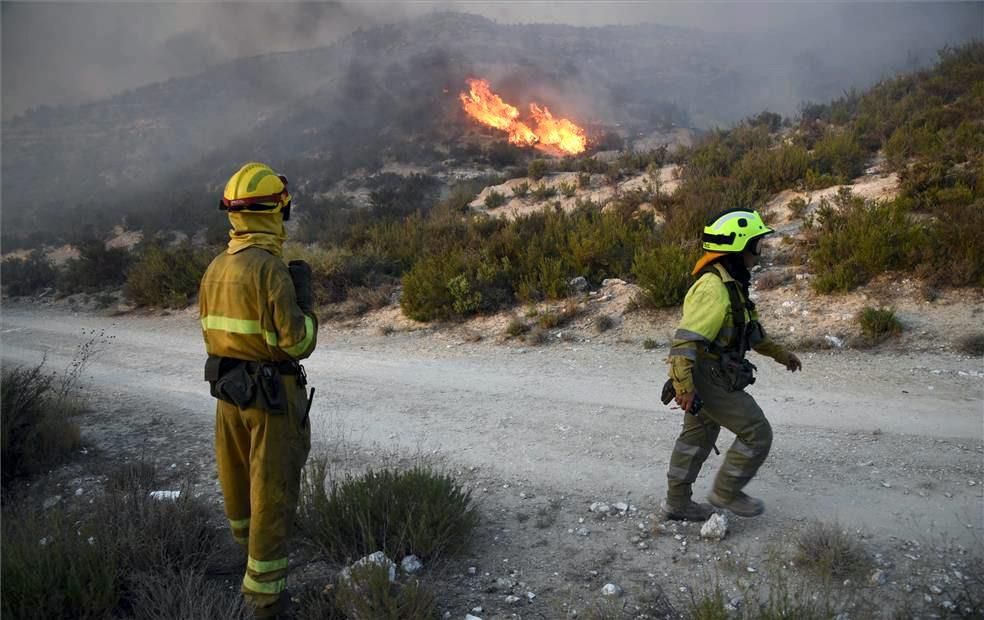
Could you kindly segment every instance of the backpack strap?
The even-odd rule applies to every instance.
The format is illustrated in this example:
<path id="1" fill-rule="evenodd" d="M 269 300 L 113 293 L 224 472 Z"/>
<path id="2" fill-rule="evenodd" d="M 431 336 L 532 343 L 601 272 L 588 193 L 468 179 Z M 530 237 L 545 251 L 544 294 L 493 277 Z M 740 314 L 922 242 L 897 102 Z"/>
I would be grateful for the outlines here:
<path id="1" fill-rule="evenodd" d="M 734 280 L 725 281 L 714 262 L 699 271 L 696 275 L 697 280 L 705 273 L 711 273 L 723 281 L 729 296 L 733 326 L 737 334 L 739 357 L 743 359 L 748 350 L 747 332 L 746 328 L 748 322 L 745 317 L 745 310 L 752 311 L 755 306 L 751 301 L 744 299 L 740 291 L 738 282 Z"/>

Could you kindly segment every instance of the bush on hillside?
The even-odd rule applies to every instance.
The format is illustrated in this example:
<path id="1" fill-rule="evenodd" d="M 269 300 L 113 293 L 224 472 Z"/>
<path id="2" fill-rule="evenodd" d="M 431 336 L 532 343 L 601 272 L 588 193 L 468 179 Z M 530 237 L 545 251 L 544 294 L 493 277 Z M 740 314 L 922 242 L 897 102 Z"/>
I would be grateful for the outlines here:
<path id="1" fill-rule="evenodd" d="M 858 316 L 858 320 L 862 334 L 867 344 L 872 345 L 878 344 L 891 337 L 900 334 L 903 329 L 893 310 L 865 307 Z"/>
<path id="2" fill-rule="evenodd" d="M 641 306 L 655 308 L 671 307 L 681 304 L 692 282 L 690 271 L 696 259 L 696 253 L 677 245 L 662 245 L 651 251 L 640 251 L 636 253 L 632 268 L 637 278 L 637 283 L 641 289 L 638 301 Z"/>
<path id="3" fill-rule="evenodd" d="M 40 249 L 35 249 L 26 258 L 6 258 L 0 264 L 0 279 L 8 294 L 15 296 L 31 295 L 44 289 L 54 287 L 58 276 L 58 272 Z"/>
<path id="4" fill-rule="evenodd" d="M 61 292 L 70 293 L 116 287 L 124 284 L 131 259 L 128 250 L 121 248 L 107 248 L 100 239 L 88 239 L 80 243 L 78 247 L 80 254 L 79 258 L 69 260 L 59 278 L 58 287 Z"/>
<path id="5" fill-rule="evenodd" d="M 522 198 L 526 197 L 530 190 L 530 186 L 527 181 L 523 181 L 513 187 L 512 191 L 514 197 L 518 198 Z"/>
<path id="6" fill-rule="evenodd" d="M 527 174 L 529 178 L 535 181 L 538 181 L 543 178 L 548 171 L 548 164 L 546 160 L 540 159 L 533 159 L 528 165 Z"/>
<path id="7" fill-rule="evenodd" d="M 867 282 L 873 276 L 885 271 L 914 267 L 926 245 L 926 233 L 923 227 L 913 221 L 899 202 L 872 202 L 854 196 L 845 187 L 835 198 L 833 203 L 823 200 L 817 209 L 813 221 L 809 220 L 807 240 L 810 265 L 817 276 L 813 280 L 814 289 L 822 293 L 847 291 Z"/>
<path id="8" fill-rule="evenodd" d="M 205 249 L 193 247 L 189 242 L 172 247 L 168 247 L 153 241 L 142 248 L 136 260 L 127 272 L 123 291 L 125 296 L 139 306 L 182 308 L 187 306 L 197 294 L 201 279 L 212 258 L 212 253 Z"/>
<path id="9" fill-rule="evenodd" d="M 488 209 L 494 209 L 506 204 L 506 197 L 502 193 L 492 190 L 487 195 L 484 201 L 484 206 Z"/>
<path id="10" fill-rule="evenodd" d="M 830 174 L 845 180 L 849 180 L 859 176 L 863 173 L 866 156 L 852 131 L 830 131 L 814 146 L 813 157 L 815 170 L 821 174 Z"/>

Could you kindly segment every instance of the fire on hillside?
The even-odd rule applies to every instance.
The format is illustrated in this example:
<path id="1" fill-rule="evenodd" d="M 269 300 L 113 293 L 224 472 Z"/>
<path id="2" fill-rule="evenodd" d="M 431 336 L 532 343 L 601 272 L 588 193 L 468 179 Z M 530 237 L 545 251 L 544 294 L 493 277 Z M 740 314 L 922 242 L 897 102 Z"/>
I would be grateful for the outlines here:
<path id="1" fill-rule="evenodd" d="M 530 118 L 527 123 L 519 119 L 520 114 L 517 108 L 507 103 L 492 91 L 488 81 L 481 79 L 468 79 L 469 92 L 459 94 L 464 111 L 472 118 L 487 126 L 506 132 L 510 143 L 523 147 L 532 147 L 553 155 L 568 155 L 579 154 L 586 149 L 587 139 L 584 129 L 566 118 L 554 118 L 549 109 L 536 103 L 530 103 Z"/>

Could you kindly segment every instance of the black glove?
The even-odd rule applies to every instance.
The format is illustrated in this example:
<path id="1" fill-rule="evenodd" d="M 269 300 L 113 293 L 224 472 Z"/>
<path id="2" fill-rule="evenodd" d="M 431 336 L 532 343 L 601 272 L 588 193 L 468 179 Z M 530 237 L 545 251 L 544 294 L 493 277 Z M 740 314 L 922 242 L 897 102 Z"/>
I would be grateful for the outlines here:
<path id="1" fill-rule="evenodd" d="M 306 261 L 300 260 L 291 260 L 288 265 L 289 273 L 295 289 L 297 303 L 304 313 L 313 313 L 312 271 L 310 266 Z"/>

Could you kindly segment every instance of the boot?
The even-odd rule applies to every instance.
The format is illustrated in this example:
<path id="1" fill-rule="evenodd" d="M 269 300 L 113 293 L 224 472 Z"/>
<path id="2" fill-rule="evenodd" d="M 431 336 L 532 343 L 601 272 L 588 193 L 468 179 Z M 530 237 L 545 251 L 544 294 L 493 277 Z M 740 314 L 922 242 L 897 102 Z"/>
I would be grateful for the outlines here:
<path id="1" fill-rule="evenodd" d="M 713 506 L 703 503 L 698 503 L 688 500 L 687 503 L 679 506 L 664 502 L 663 510 L 665 518 L 669 520 L 690 521 L 698 522 L 707 520 L 714 512 Z"/>
<path id="2" fill-rule="evenodd" d="M 716 491 L 712 491 L 706 498 L 716 508 L 729 510 L 738 516 L 745 517 L 754 517 L 762 514 L 765 509 L 763 501 L 752 497 L 740 491 L 730 501 L 722 498 Z"/>

